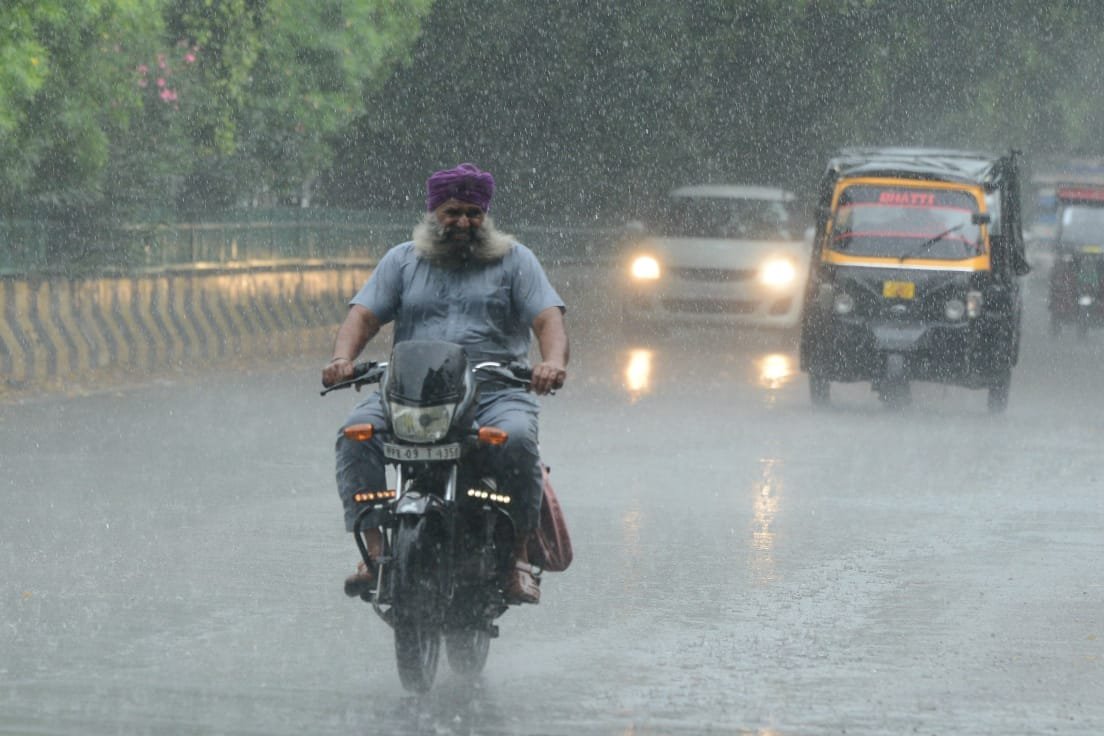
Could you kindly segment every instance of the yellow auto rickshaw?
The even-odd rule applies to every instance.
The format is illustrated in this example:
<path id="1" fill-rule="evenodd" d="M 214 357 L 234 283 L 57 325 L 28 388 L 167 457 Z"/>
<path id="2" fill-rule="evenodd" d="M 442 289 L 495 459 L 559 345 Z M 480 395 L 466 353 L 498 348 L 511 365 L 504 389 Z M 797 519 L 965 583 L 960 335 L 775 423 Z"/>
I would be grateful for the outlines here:
<path id="1" fill-rule="evenodd" d="M 1018 151 L 1001 156 L 945 149 L 865 148 L 844 150 L 830 160 L 819 189 L 811 271 L 805 295 L 800 346 L 800 368 L 808 374 L 811 399 L 816 406 L 829 404 L 831 382 L 868 382 L 886 404 L 898 407 L 911 401 L 910 381 L 927 381 L 988 390 L 988 407 L 995 414 L 1007 407 L 1012 370 L 1018 359 L 1022 305 L 1020 278 L 1028 272 L 1022 234 Z"/>

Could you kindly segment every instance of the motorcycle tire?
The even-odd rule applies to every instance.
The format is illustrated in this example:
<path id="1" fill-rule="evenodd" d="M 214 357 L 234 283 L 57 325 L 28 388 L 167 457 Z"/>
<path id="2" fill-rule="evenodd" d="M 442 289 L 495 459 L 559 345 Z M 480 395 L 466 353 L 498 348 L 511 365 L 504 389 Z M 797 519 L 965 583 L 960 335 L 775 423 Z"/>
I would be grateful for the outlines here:
<path id="1" fill-rule="evenodd" d="M 438 575 L 439 546 L 427 531 L 427 520 L 423 518 L 402 519 L 395 532 L 394 559 L 391 564 L 393 579 L 393 622 L 396 662 L 401 684 L 407 691 L 425 693 L 431 689 L 437 672 L 442 635 L 442 626 L 436 609 L 439 600 Z"/>
<path id="2" fill-rule="evenodd" d="M 483 628 L 471 628 L 447 632 L 445 636 L 446 650 L 449 665 L 453 672 L 463 675 L 477 675 L 483 670 L 487 660 L 491 638 L 490 632 Z"/>

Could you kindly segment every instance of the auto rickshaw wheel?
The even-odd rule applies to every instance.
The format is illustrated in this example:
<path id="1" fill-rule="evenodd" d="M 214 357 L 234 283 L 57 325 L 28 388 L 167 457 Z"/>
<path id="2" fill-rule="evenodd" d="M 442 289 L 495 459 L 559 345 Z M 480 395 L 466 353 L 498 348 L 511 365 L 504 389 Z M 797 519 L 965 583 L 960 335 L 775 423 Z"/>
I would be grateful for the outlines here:
<path id="1" fill-rule="evenodd" d="M 1011 377 L 1011 368 L 1006 368 L 994 380 L 988 390 L 988 409 L 990 414 L 998 414 L 1002 413 L 1006 410 L 1009 398 Z"/>
<path id="2" fill-rule="evenodd" d="M 830 404 L 831 383 L 829 379 L 818 373 L 809 372 L 809 382 L 810 396 L 812 404 L 817 407 L 824 407 Z"/>
<path id="3" fill-rule="evenodd" d="M 892 381 L 884 381 L 878 385 L 877 389 L 879 398 L 888 408 L 895 409 L 901 409 L 911 404 L 911 384 L 906 380 L 894 380 Z"/>

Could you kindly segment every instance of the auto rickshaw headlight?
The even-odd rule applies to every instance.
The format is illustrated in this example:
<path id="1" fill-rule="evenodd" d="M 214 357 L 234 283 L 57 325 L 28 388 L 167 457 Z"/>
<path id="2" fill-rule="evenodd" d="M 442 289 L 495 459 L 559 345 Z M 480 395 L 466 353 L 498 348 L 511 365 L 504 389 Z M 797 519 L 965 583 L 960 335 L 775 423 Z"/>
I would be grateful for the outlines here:
<path id="1" fill-rule="evenodd" d="M 966 310 L 966 306 L 961 299 L 954 298 L 947 301 L 945 305 L 945 316 L 950 321 L 959 321 L 965 316 Z"/>
<path id="2" fill-rule="evenodd" d="M 977 291 L 969 291 L 966 296 L 966 313 L 968 317 L 972 319 L 980 316 L 982 311 L 983 299 L 981 292 Z"/>
<path id="3" fill-rule="evenodd" d="M 845 292 L 840 292 L 835 295 L 833 302 L 833 311 L 838 315 L 848 315 L 854 310 L 854 302 L 851 296 Z"/>

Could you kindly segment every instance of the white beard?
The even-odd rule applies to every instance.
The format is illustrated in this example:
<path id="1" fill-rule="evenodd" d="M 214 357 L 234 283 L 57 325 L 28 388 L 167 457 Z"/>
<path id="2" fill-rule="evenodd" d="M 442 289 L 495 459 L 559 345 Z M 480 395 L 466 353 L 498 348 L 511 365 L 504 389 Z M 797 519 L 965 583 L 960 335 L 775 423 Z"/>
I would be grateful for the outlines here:
<path id="1" fill-rule="evenodd" d="M 445 240 L 442 229 L 432 213 L 426 213 L 425 218 L 414 228 L 413 239 L 415 250 L 419 257 L 437 265 L 453 268 L 462 266 L 469 262 L 480 263 L 491 263 L 502 259 L 511 249 L 514 238 L 497 230 L 489 216 L 485 216 L 483 223 L 477 230 L 473 240 L 458 247 Z"/>

